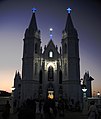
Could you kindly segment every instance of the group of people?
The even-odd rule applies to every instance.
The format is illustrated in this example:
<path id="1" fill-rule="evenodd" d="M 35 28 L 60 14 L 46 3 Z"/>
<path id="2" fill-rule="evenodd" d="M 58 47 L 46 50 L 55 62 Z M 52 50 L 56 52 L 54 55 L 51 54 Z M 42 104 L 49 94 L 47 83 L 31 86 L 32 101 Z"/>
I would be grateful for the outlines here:
<path id="1" fill-rule="evenodd" d="M 36 119 L 36 114 L 39 113 L 40 117 L 40 119 L 55 119 L 57 115 L 57 112 L 59 112 L 59 116 L 64 116 L 64 102 L 62 100 L 58 102 L 58 104 L 57 106 L 55 100 L 49 99 L 45 100 L 44 103 L 41 99 L 38 103 L 37 101 L 28 99 L 27 101 L 23 103 L 23 104 L 18 111 L 18 119 L 28 119 L 28 118 L 32 119 Z"/>
<path id="2" fill-rule="evenodd" d="M 17 113 L 18 113 L 18 119 L 36 119 L 36 113 L 39 113 L 40 115 L 40 119 L 54 119 L 58 116 L 57 115 L 58 112 L 59 116 L 64 116 L 65 112 L 64 114 L 64 110 L 66 109 L 65 105 L 66 107 L 64 100 L 60 99 L 57 104 L 55 101 L 56 100 L 48 99 L 43 102 L 41 99 L 37 104 L 36 100 L 33 100 L 27 99 L 19 109 Z M 93 100 L 90 104 L 88 112 L 88 119 L 99 119 L 98 109 L 97 111 L 97 109 L 94 101 Z M 7 103 L 5 105 L 4 110 L 2 114 L 2 118 L 5 119 L 9 119 L 10 115 L 10 108 L 11 108 L 8 100 Z"/>
<path id="3" fill-rule="evenodd" d="M 43 115 L 45 119 L 55 119 L 55 118 L 57 115 L 57 110 L 55 105 L 55 101 L 50 99 L 49 99 L 45 101 L 43 107 Z"/>

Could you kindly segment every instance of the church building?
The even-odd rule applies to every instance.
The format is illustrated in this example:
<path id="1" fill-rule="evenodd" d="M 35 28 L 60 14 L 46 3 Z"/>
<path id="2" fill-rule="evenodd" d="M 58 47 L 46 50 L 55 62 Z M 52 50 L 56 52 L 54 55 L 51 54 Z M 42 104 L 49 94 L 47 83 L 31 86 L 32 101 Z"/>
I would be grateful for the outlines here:
<path id="1" fill-rule="evenodd" d="M 35 9 L 33 9 L 33 12 L 31 20 L 29 25 L 25 32 L 23 43 L 24 43 L 23 48 L 22 69 L 22 76 L 20 76 L 19 72 L 16 72 L 14 80 L 14 89 L 15 87 L 14 94 L 14 99 L 19 102 L 23 102 L 28 99 L 45 99 L 49 98 L 58 100 L 60 97 L 64 99 L 73 100 L 75 101 L 73 102 L 81 101 L 81 94 L 80 73 L 80 68 L 79 47 L 79 42 L 77 30 L 75 28 L 72 21 L 70 9 L 69 7 L 67 10 L 68 11 L 66 23 L 65 27 L 63 29 L 62 35 L 61 46 L 59 49 L 57 45 L 55 45 L 52 38 L 52 34 L 50 33 L 50 36 L 49 43 L 45 45 L 43 51 L 41 44 L 42 40 L 40 37 L 40 31 L 37 26 L 36 15 Z M 52 32 L 52 28 L 49 31 Z"/>

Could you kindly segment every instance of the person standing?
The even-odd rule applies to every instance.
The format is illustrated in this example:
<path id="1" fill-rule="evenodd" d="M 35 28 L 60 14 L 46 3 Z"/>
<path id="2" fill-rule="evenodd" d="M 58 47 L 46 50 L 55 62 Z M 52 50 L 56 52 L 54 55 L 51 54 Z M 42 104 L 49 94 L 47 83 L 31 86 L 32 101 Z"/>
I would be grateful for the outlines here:
<path id="1" fill-rule="evenodd" d="M 88 119 L 97 119 L 98 117 L 98 112 L 94 101 L 93 100 L 90 104 L 90 106 L 88 112 Z"/>
<path id="2" fill-rule="evenodd" d="M 62 99 L 60 99 L 58 105 L 59 115 L 60 117 L 64 117 L 64 100 Z"/>

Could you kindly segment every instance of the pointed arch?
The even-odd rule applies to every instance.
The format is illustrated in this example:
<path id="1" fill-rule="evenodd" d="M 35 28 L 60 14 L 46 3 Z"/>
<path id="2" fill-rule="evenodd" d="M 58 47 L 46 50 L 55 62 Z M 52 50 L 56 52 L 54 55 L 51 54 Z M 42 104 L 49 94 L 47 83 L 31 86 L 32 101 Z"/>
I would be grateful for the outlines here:
<path id="1" fill-rule="evenodd" d="M 59 84 L 62 84 L 62 71 L 60 69 L 59 74 Z"/>
<path id="2" fill-rule="evenodd" d="M 39 75 L 39 83 L 42 84 L 42 70 L 40 70 Z"/>
<path id="3" fill-rule="evenodd" d="M 38 63 L 35 63 L 35 75 L 37 75 L 38 71 Z"/>
<path id="4" fill-rule="evenodd" d="M 64 52 L 66 55 L 67 51 L 67 44 L 65 42 L 64 47 Z"/>
<path id="5" fill-rule="evenodd" d="M 37 55 L 38 51 L 38 45 L 39 44 L 35 43 L 35 52 Z"/>
<path id="6" fill-rule="evenodd" d="M 49 81 L 53 81 L 54 79 L 54 70 L 52 66 L 49 66 L 48 71 L 48 79 Z"/>
<path id="7" fill-rule="evenodd" d="M 53 51 L 49 51 L 49 55 L 48 53 L 50 59 L 51 58 L 53 57 Z"/>
<path id="8" fill-rule="evenodd" d="M 67 75 L 67 63 L 65 63 L 64 68 L 64 74 Z"/>

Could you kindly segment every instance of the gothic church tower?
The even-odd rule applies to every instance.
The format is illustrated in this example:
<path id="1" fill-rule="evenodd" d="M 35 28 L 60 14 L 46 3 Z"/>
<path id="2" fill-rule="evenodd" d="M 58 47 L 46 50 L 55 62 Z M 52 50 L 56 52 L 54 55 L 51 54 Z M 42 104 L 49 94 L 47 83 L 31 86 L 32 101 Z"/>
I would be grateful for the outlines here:
<path id="1" fill-rule="evenodd" d="M 36 96 L 37 89 L 38 85 L 39 81 L 38 83 L 39 76 L 38 73 L 39 75 L 40 63 L 40 48 L 41 50 L 40 46 L 41 42 L 40 37 L 40 32 L 37 27 L 36 19 L 35 15 L 35 11 L 33 11 L 33 13 L 29 26 L 26 30 L 25 34 L 25 38 L 23 39 L 24 43 L 23 53 L 23 57 L 22 61 L 23 59 L 22 74 L 22 87 L 21 89 L 22 101 L 28 98 L 32 98 Z"/>
<path id="2" fill-rule="evenodd" d="M 71 17 L 70 11 L 69 10 L 68 14 L 65 28 L 63 32 L 62 41 L 62 63 L 63 79 L 64 95 L 64 97 L 70 99 L 71 101 L 71 99 L 75 101 L 81 100 L 80 99 L 81 96 L 80 91 L 80 69 L 79 60 L 80 62 L 79 53 L 79 41 L 77 32 L 75 28 L 74 27 Z"/>

